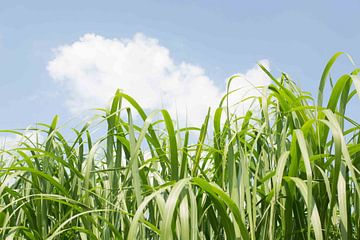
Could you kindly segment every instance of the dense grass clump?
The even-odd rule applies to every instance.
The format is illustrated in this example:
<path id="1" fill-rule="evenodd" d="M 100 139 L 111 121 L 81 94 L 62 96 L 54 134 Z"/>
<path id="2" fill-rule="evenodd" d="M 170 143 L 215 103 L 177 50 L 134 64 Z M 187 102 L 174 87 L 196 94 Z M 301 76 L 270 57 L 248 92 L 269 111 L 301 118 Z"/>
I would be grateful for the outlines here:
<path id="1" fill-rule="evenodd" d="M 345 110 L 350 100 L 360 94 L 359 69 L 342 76 L 329 87 L 331 91 L 325 100 L 324 90 L 329 77 L 329 70 L 340 53 L 329 60 L 321 79 L 316 104 L 309 93 L 303 92 L 285 73 L 277 79 L 264 69 L 274 83 L 262 90 L 263 96 L 254 98 L 258 110 L 251 109 L 243 116 L 236 116 L 229 111 L 226 95 L 212 115 L 207 115 L 201 128 L 176 128 L 167 110 L 155 111 L 149 115 L 129 96 L 117 90 L 111 106 L 98 121 L 73 130 L 75 136 L 71 141 L 66 139 L 57 125 L 57 116 L 50 125 L 41 124 L 36 130 L 47 136 L 44 141 L 34 141 L 22 132 L 6 131 L 24 137 L 18 146 L 0 151 L 0 239 L 195 239 L 360 239 L 360 233 L 360 131 L 359 124 L 347 117 Z M 106 127 L 105 135 L 93 134 L 94 129 Z M 228 87 L 235 76 L 228 81 Z M 134 115 L 140 116 L 133 121 Z"/>

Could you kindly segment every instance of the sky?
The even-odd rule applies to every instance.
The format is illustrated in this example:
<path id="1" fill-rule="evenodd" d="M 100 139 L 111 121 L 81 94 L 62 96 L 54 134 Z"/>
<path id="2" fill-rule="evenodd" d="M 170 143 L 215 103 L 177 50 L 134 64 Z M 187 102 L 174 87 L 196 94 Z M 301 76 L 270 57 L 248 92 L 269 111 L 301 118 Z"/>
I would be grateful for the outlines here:
<path id="1" fill-rule="evenodd" d="M 0 129 L 19 129 L 38 122 L 49 123 L 55 114 L 60 115 L 61 121 L 65 121 L 89 109 L 105 106 L 116 89 L 120 88 L 134 97 L 147 109 L 168 108 L 172 114 L 198 125 L 203 118 L 208 106 L 214 107 L 224 92 L 226 79 L 234 74 L 240 74 L 241 79 L 234 83 L 234 88 L 243 88 L 242 96 L 258 93 L 248 89 L 252 84 L 265 85 L 270 83 L 256 63 L 264 64 L 276 77 L 282 72 L 289 74 L 304 90 L 315 93 L 324 67 L 329 58 L 338 51 L 348 52 L 356 63 L 360 60 L 359 1 L 249 1 L 167 1 L 163 0 L 151 1 L 11 1 L 1 2 L 0 11 Z M 343 56 L 335 65 L 334 75 L 351 71 L 355 67 Z M 353 105 L 350 109 L 359 121 L 360 114 Z M 192 116 L 190 121 L 187 116 Z"/>

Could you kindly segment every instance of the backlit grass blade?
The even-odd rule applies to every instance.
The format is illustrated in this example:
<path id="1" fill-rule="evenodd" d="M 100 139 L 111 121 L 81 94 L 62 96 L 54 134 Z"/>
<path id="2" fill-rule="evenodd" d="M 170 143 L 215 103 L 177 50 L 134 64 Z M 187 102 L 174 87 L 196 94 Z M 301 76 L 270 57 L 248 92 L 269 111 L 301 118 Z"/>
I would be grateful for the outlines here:
<path id="1" fill-rule="evenodd" d="M 161 110 L 162 114 L 164 118 L 167 131 L 169 139 L 170 156 L 171 170 L 171 179 L 174 180 L 178 180 L 178 174 L 179 176 L 178 167 L 179 163 L 178 158 L 178 154 L 177 143 L 174 128 L 172 121 L 172 120 L 169 114 L 166 110 Z"/>
<path id="2" fill-rule="evenodd" d="M 311 210 L 310 217 L 315 237 L 315 239 L 319 240 L 323 239 L 322 232 L 321 222 L 320 219 L 316 204 L 315 204 L 309 209 Z M 305 201 L 308 208 L 310 207 L 309 204 L 308 199 L 309 190 L 303 180 L 300 179 L 295 177 L 288 177 L 284 179 L 287 179 L 293 181 L 296 185 Z"/>

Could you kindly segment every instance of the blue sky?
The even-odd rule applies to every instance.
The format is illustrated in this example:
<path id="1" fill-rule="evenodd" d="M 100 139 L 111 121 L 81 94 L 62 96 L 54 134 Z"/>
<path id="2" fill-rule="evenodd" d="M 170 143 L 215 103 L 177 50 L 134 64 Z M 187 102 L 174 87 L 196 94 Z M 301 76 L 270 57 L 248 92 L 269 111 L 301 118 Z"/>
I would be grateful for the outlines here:
<path id="1" fill-rule="evenodd" d="M 36 122 L 50 122 L 53 115 L 60 114 L 64 120 L 73 116 L 76 110 L 70 110 L 68 93 L 77 81 L 70 82 L 75 74 L 67 72 L 51 76 L 48 66 L 55 59 L 59 59 L 54 71 L 62 67 L 61 57 L 66 53 L 59 51 L 59 46 L 71 46 L 86 34 L 94 34 L 87 46 L 92 46 L 96 36 L 103 39 L 97 41 L 107 45 L 110 50 L 118 43 L 134 40 L 135 33 L 142 33 L 144 43 L 154 39 L 158 40 L 152 47 L 164 48 L 169 52 L 171 69 L 193 79 L 205 79 L 206 84 L 210 82 L 216 85 L 214 92 L 223 90 L 225 78 L 235 73 L 248 73 L 259 60 L 266 59 L 270 62 L 271 69 L 277 77 L 281 71 L 285 71 L 306 90 L 315 93 L 324 64 L 335 52 L 344 51 L 350 54 L 356 62 L 360 61 L 360 34 L 357 28 L 360 22 L 360 2 L 356 1 L 273 1 L 260 2 L 250 1 L 158 1 L 9 1 L 1 3 L 0 12 L 0 112 L 0 129 L 22 128 Z M 335 65 L 338 72 L 349 71 L 353 68 L 344 57 Z M 184 62 L 198 67 L 204 72 L 198 73 L 198 69 L 192 69 L 190 73 L 180 64 Z M 64 83 L 55 80 L 58 76 L 71 79 Z M 76 66 L 84 62 L 68 63 L 67 67 Z M 112 46 L 107 40 L 117 39 Z M 105 59 L 101 64 L 105 64 L 109 60 Z"/>

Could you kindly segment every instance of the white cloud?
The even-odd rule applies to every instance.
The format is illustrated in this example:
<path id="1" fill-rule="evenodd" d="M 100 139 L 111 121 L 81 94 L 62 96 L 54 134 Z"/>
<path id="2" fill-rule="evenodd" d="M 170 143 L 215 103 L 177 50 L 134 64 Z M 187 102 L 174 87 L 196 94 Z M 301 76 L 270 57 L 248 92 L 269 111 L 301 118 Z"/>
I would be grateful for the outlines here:
<path id="1" fill-rule="evenodd" d="M 1 136 L 0 134 L 0 150 L 3 149 L 9 150 L 21 146 L 21 143 L 26 143 L 32 145 L 36 144 L 41 143 L 45 140 L 45 138 L 40 132 L 33 130 L 26 130 L 21 134 L 23 135 L 14 134 L 6 136 Z"/>
<path id="2" fill-rule="evenodd" d="M 3 136 L 0 136 L 0 151 L 1 149 L 5 149 L 14 148 L 12 147 L 16 146 L 16 137 L 14 136 L 7 137 Z"/>
<path id="3" fill-rule="evenodd" d="M 255 65 L 254 67 L 250 69 L 244 74 L 240 73 L 236 74 L 237 77 L 232 80 L 229 90 L 229 92 L 233 92 L 229 96 L 229 105 L 233 107 L 231 107 L 232 112 L 236 112 L 237 114 L 241 115 L 245 114 L 247 110 L 251 107 L 253 109 L 259 106 L 257 101 L 254 102 L 254 97 L 260 97 L 263 93 L 262 87 L 270 84 L 271 80 L 260 67 L 259 65 Z M 264 59 L 258 62 L 267 69 L 270 70 L 270 64 L 268 60 Z"/>
<path id="4" fill-rule="evenodd" d="M 45 138 L 39 131 L 33 130 L 26 130 L 20 134 L 16 134 L 0 135 L 0 166 L 4 167 L 9 166 L 15 161 L 15 162 L 19 159 L 8 152 L 17 148 L 26 147 L 23 143 L 30 145 L 30 147 L 34 147 L 39 145 L 37 144 L 41 144 L 44 142 Z M 27 150 L 23 152 L 27 153 L 26 154 L 30 155 L 30 151 Z"/>
<path id="5" fill-rule="evenodd" d="M 190 124 L 201 124 L 209 107 L 216 107 L 223 94 L 222 90 L 207 76 L 202 68 L 189 63 L 176 64 L 169 54 L 169 50 L 159 44 L 158 40 L 146 37 L 142 34 L 137 34 L 131 39 L 108 39 L 98 35 L 86 34 L 77 41 L 69 45 L 61 46 L 55 50 L 55 58 L 47 64 L 50 76 L 67 90 L 68 94 L 66 103 L 72 113 L 78 112 L 86 109 L 103 106 L 108 103 L 118 87 L 136 99 L 146 109 L 167 108 L 174 117 L 176 112 L 182 122 L 187 117 Z M 255 85 L 263 85 L 269 82 L 258 66 L 241 75 Z M 235 80 L 233 87 L 248 87 L 252 85 L 246 81 Z M 257 93 L 253 89 L 247 93 Z M 268 66 L 268 60 L 263 63 Z"/>

